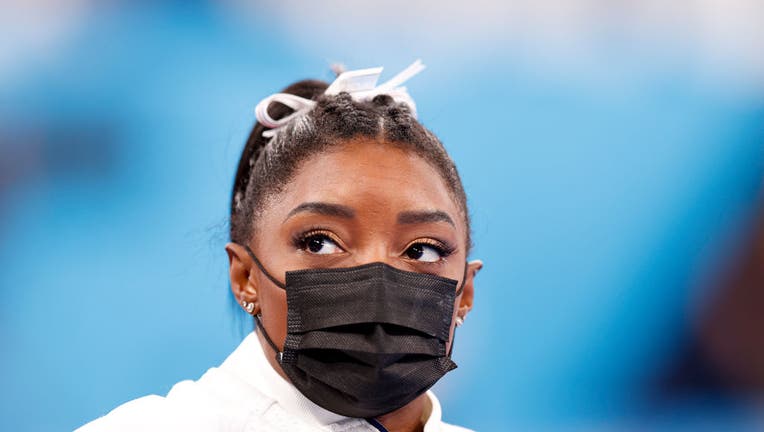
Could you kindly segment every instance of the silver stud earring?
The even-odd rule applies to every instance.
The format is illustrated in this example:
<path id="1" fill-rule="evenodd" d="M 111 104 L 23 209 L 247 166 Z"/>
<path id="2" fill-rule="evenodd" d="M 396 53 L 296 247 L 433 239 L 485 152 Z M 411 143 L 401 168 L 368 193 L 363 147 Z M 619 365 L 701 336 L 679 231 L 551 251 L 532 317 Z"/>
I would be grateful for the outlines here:
<path id="1" fill-rule="evenodd" d="M 456 325 L 457 327 L 463 325 L 464 321 L 464 318 L 460 316 L 457 316 L 455 320 Z"/>
<path id="2" fill-rule="evenodd" d="M 251 314 L 253 311 L 255 306 L 253 302 L 246 302 L 245 300 L 241 300 L 240 304 L 247 312 L 247 313 Z"/>

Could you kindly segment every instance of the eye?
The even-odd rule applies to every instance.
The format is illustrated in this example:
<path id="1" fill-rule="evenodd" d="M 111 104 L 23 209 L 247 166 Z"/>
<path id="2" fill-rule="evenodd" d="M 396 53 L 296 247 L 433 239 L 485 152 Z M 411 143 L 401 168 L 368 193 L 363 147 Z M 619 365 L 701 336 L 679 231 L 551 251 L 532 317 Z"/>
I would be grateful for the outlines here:
<path id="1" fill-rule="evenodd" d="M 299 243 L 300 248 L 313 254 L 334 254 L 343 252 L 342 248 L 339 247 L 335 241 L 330 238 L 327 234 L 319 233 L 310 234 L 302 238 Z"/>
<path id="2" fill-rule="evenodd" d="M 424 262 L 435 262 L 439 261 L 444 257 L 445 253 L 442 249 L 436 246 L 425 243 L 415 243 L 408 248 L 405 253 L 408 258 Z"/>

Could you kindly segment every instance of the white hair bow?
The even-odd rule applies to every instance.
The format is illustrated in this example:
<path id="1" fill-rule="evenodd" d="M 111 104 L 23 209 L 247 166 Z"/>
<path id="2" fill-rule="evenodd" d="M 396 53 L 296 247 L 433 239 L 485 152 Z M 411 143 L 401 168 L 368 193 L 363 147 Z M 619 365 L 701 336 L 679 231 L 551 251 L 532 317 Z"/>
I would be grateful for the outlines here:
<path id="1" fill-rule="evenodd" d="M 382 84 L 377 86 L 377 82 L 382 71 L 383 67 L 347 71 L 340 74 L 325 91 L 325 95 L 334 95 L 344 92 L 349 93 L 352 99 L 358 101 L 368 101 L 381 94 L 386 94 L 392 97 L 396 102 L 404 103 L 410 107 L 412 114 L 416 119 L 416 107 L 413 99 L 402 84 L 425 68 L 419 59 L 391 79 Z M 315 101 L 291 94 L 283 93 L 276 93 L 260 101 L 254 110 L 258 122 L 271 129 L 263 132 L 263 137 L 272 137 L 281 128 L 295 118 L 303 115 L 309 111 L 316 105 Z M 266 112 L 272 102 L 278 102 L 292 108 L 294 112 L 280 119 L 274 119 Z"/>

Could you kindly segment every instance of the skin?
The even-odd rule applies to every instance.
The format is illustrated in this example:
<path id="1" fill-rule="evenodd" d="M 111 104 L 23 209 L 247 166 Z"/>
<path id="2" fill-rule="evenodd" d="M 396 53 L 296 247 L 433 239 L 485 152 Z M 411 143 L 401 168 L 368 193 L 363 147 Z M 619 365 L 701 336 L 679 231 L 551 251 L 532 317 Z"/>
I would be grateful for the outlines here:
<path id="1" fill-rule="evenodd" d="M 268 201 L 255 225 L 254 234 L 249 245 L 268 271 L 283 283 L 285 271 L 312 268 L 350 267 L 373 262 L 383 262 L 402 270 L 436 274 L 462 282 L 467 248 L 467 227 L 458 205 L 453 199 L 446 184 L 435 169 L 419 156 L 384 142 L 366 139 L 355 139 L 336 147 L 329 152 L 316 155 L 302 165 L 295 176 L 278 196 Z M 255 303 L 253 314 L 260 313 L 264 327 L 277 346 L 282 347 L 286 336 L 286 293 L 262 274 L 241 245 L 230 243 L 225 246 L 229 257 L 231 289 L 237 300 Z M 377 419 L 391 432 L 421 431 L 431 409 L 428 398 L 423 394 L 408 404 Z M 482 267 L 482 262 L 469 261 L 463 293 L 455 299 L 448 350 L 452 341 L 456 316 L 465 317 L 473 305 L 475 275 Z M 412 245 L 424 242 L 446 242 L 453 247 L 453 253 L 443 258 L 425 243 L 425 253 L 416 260 L 407 254 Z M 306 233 L 323 238 L 318 254 L 294 244 L 294 238 Z M 258 331 L 262 347 L 274 370 L 288 380 L 275 358 L 272 349 Z M 305 203 L 325 203 L 333 206 L 325 207 Z M 436 258 L 436 262 L 422 262 Z"/>

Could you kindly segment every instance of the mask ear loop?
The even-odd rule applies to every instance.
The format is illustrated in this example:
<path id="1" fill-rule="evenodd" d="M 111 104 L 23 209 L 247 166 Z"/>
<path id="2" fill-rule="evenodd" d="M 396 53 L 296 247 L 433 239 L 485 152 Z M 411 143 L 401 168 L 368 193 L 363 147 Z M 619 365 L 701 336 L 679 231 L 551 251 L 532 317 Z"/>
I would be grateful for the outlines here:
<path id="1" fill-rule="evenodd" d="M 465 286 L 468 269 L 468 264 L 465 260 L 465 263 L 462 281 L 460 286 L 456 292 L 455 296 L 457 297 L 462 294 L 463 291 Z"/>
<path id="2" fill-rule="evenodd" d="M 266 270 L 262 264 L 256 257 L 247 244 L 244 247 L 256 265 L 266 277 L 276 285 L 282 289 L 286 289 L 286 285 L 278 280 L 274 277 Z M 466 275 L 466 269 L 465 272 Z"/>
<path id="3" fill-rule="evenodd" d="M 465 260 L 464 274 L 463 275 L 462 282 L 456 293 L 456 297 L 462 294 L 466 283 L 466 279 L 468 268 L 468 264 Z M 456 332 L 456 326 L 454 329 L 451 339 L 451 344 L 448 351 L 447 355 L 450 359 L 452 354 L 455 340 Z"/>
<path id="4" fill-rule="evenodd" d="M 256 314 L 254 317 L 256 325 L 263 335 L 266 341 L 276 353 L 276 360 L 281 364 L 283 357 L 283 353 L 272 340 L 267 333 L 260 319 L 260 314 Z M 268 279 L 280 288 L 285 289 L 285 285 L 268 273 L 260 261 L 256 257 L 247 244 L 244 246 L 249 255 L 260 270 Z"/>
<path id="5" fill-rule="evenodd" d="M 266 341 L 276 353 L 276 360 L 281 364 L 283 357 L 283 352 L 279 350 L 279 349 L 276 345 L 268 335 L 262 323 L 259 314 L 254 316 L 255 321 L 258 328 L 262 333 Z"/>

